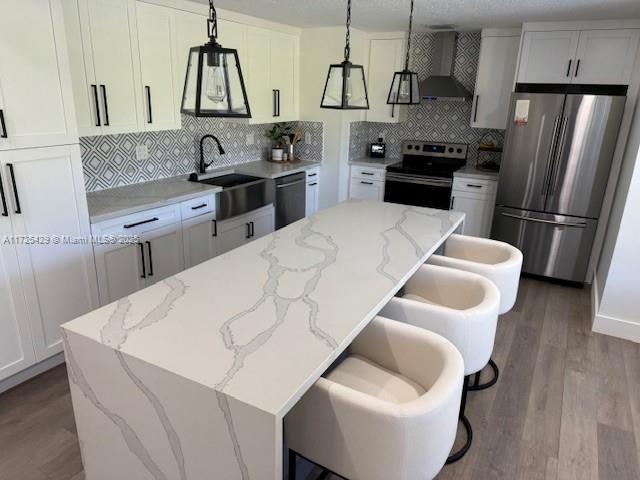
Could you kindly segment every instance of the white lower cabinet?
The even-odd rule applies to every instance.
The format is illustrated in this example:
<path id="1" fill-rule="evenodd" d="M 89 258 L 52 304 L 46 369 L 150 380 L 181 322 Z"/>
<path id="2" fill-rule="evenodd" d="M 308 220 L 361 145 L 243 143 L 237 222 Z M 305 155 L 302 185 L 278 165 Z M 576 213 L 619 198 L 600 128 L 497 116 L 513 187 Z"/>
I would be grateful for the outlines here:
<path id="1" fill-rule="evenodd" d="M 368 200 L 373 200 L 384 201 L 384 194 L 386 171 L 384 168 L 374 167 L 364 167 L 356 165 L 352 165 L 350 171 L 350 179 L 349 198 Z"/>
<path id="2" fill-rule="evenodd" d="M 208 260 L 218 255 L 218 233 L 217 222 L 215 219 L 215 213 L 210 213 L 183 221 L 182 228 L 183 233 L 184 249 L 185 268 L 189 268 Z"/>
<path id="3" fill-rule="evenodd" d="M 182 232 L 182 226 L 179 222 L 147 233 L 142 236 L 143 243 L 146 248 L 142 259 L 146 262 L 146 285 L 148 286 L 181 272 L 185 268 L 184 257 L 184 250 Z"/>
<path id="4" fill-rule="evenodd" d="M 275 210 L 272 204 L 269 206 L 256 210 L 247 214 L 218 222 L 219 253 L 222 254 L 227 252 L 275 231 Z"/>
<path id="5" fill-rule="evenodd" d="M 88 312 L 97 305 L 97 292 L 91 246 L 86 240 L 90 232 L 85 198 L 79 146 L 65 146 L 8 151 L 0 153 L 0 168 L 3 191 L 0 221 L 2 240 L 0 259 L 0 379 L 62 351 L 60 325 Z"/>
<path id="6" fill-rule="evenodd" d="M 495 204 L 496 186 L 497 182 L 494 180 L 488 180 L 471 177 L 461 177 L 455 176 L 454 180 L 451 203 L 452 210 L 465 213 L 466 215 L 463 231 L 465 235 L 488 238 L 490 234 L 493 215 Z"/>
<path id="7" fill-rule="evenodd" d="M 318 212 L 319 206 L 320 172 L 319 168 L 314 168 L 306 171 L 306 191 L 305 195 L 306 201 L 305 215 L 309 216 L 313 215 Z"/>

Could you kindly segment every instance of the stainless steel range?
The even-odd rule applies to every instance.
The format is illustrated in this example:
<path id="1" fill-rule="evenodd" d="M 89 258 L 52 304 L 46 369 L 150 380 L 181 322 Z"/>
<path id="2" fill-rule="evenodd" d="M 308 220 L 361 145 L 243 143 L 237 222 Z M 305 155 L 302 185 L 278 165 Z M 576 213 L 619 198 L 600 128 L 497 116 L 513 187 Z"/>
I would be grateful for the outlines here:
<path id="1" fill-rule="evenodd" d="M 405 141 L 402 148 L 403 160 L 387 167 L 384 201 L 388 202 L 450 210 L 453 179 L 453 173 L 466 164 L 468 145 L 414 141 Z"/>

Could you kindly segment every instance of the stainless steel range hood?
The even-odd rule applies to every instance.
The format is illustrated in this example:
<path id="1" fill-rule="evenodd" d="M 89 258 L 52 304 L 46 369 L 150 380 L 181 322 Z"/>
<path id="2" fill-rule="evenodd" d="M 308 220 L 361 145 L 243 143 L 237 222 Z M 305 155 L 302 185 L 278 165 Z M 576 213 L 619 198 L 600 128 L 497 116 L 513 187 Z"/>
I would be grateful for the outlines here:
<path id="1" fill-rule="evenodd" d="M 454 76 L 454 68 L 457 46 L 457 32 L 440 32 L 435 34 L 433 50 L 433 74 L 421 82 L 420 87 L 421 96 L 425 100 L 444 99 L 471 100 L 473 96 Z"/>

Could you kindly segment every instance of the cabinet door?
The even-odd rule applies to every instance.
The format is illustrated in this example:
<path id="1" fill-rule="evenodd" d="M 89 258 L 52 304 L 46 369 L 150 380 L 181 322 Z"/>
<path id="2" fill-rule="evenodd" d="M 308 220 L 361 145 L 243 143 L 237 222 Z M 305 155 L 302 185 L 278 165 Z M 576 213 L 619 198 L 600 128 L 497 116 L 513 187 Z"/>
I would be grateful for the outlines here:
<path id="1" fill-rule="evenodd" d="M 260 210 L 254 213 L 250 219 L 252 223 L 252 236 L 250 240 L 254 240 L 274 232 L 275 228 L 275 210 L 273 206 Z"/>
<path id="2" fill-rule="evenodd" d="M 573 71 L 573 83 L 582 84 L 615 84 L 626 85 L 630 83 L 640 36 L 640 30 L 590 30 L 592 31 L 581 31 L 575 67 Z"/>
<path id="3" fill-rule="evenodd" d="M 384 182 L 355 179 L 352 178 L 350 185 L 350 189 L 349 194 L 350 198 L 353 198 L 367 200 L 374 200 L 383 201 L 384 197 Z"/>
<path id="4" fill-rule="evenodd" d="M 250 225 L 248 217 L 243 217 L 240 219 L 233 219 L 222 221 L 218 223 L 219 249 L 219 253 L 223 254 L 245 244 L 249 241 L 250 231 Z"/>
<path id="5" fill-rule="evenodd" d="M 205 215 L 187 220 L 182 222 L 183 233 L 185 264 L 185 268 L 189 268 L 215 257 L 218 253 L 217 221 L 214 218 L 214 214 Z"/>
<path id="6" fill-rule="evenodd" d="M 483 36 L 481 46 L 475 90 L 475 95 L 470 126 L 477 128 L 505 129 L 507 125 L 507 120 L 510 104 L 510 95 L 512 91 L 517 63 L 517 57 L 520 40 L 520 36 L 503 36 L 497 37 Z"/>
<path id="7" fill-rule="evenodd" d="M 12 212 L 11 217 L 14 234 L 24 236 L 29 242 L 17 246 L 19 265 L 27 302 L 29 319 L 33 334 L 37 359 L 41 360 L 62 350 L 59 325 L 89 312 L 97 303 L 96 275 L 91 246 L 86 240 L 89 233 L 89 227 L 79 147 L 75 145 L 4 152 L 2 159 L 2 175 L 13 175 L 16 185 L 15 193 L 11 196 Z"/>
<path id="8" fill-rule="evenodd" d="M 178 101 L 175 96 L 173 64 L 174 40 L 173 16 L 172 10 L 167 8 L 140 2 L 136 2 L 136 10 L 142 84 L 142 91 L 144 111 L 142 116 L 143 122 L 142 127 L 146 130 L 163 130 L 181 128 L 176 106 Z"/>
<path id="9" fill-rule="evenodd" d="M 141 238 L 145 246 L 147 269 L 147 286 L 176 274 L 184 270 L 184 249 L 181 224 L 173 224 L 147 233 Z"/>
<path id="10" fill-rule="evenodd" d="M 276 102 L 275 121 L 281 122 L 297 120 L 296 105 L 295 85 L 297 73 L 296 68 L 296 38 L 290 35 L 273 33 L 270 48 L 270 59 L 271 85 L 272 89 L 277 90 L 276 95 Z"/>
<path id="11" fill-rule="evenodd" d="M 580 32 L 576 31 L 554 31 L 552 32 L 526 32 L 523 37 L 522 48 L 518 78 L 518 83 L 544 83 L 565 84 L 571 81 Z"/>
<path id="12" fill-rule="evenodd" d="M 206 33 L 206 25 L 207 17 L 201 15 L 185 12 L 177 11 L 174 14 L 175 32 L 175 58 L 174 62 L 176 110 L 176 115 L 180 120 L 180 112 L 190 48 L 205 44 L 208 40 Z"/>
<path id="13" fill-rule="evenodd" d="M 251 123 L 268 123 L 274 121 L 274 116 L 276 112 L 276 94 L 271 85 L 271 50 L 270 46 L 272 33 L 263 29 L 252 27 L 247 27 L 247 70 L 249 73 L 247 80 L 247 89 L 252 115 Z"/>
<path id="14" fill-rule="evenodd" d="M 306 196 L 306 216 L 310 216 L 315 214 L 318 210 L 319 187 L 319 183 L 316 181 L 312 181 L 314 182 L 307 183 Z"/>
<path id="15" fill-rule="evenodd" d="M 12 244 L 4 244 L 0 245 L 0 381 L 35 363 L 35 354 L 28 324 L 26 310 L 15 248 Z M 0 239 L 12 235 L 11 223 L 8 217 L 0 216 Z M 9 184 L 5 183 L 5 191 Z"/>
<path id="16" fill-rule="evenodd" d="M 131 245 L 99 246 L 95 248 L 95 258 L 98 280 L 100 301 L 101 305 L 106 305 L 129 295 L 145 287 L 146 283 L 146 265 L 144 257 L 145 253 L 144 245 L 140 243 Z"/>
<path id="17" fill-rule="evenodd" d="M 454 190 L 452 193 L 452 209 L 466 214 L 463 232 L 465 235 L 489 238 L 491 224 L 494 206 L 490 198 L 474 195 Z"/>
<path id="18" fill-rule="evenodd" d="M 397 123 L 405 118 L 406 107 L 400 107 L 387 104 L 388 95 L 395 71 L 400 71 L 403 67 L 404 39 L 373 39 L 370 43 L 370 51 L 367 84 L 370 105 L 370 109 L 366 112 L 366 120 L 372 122 Z"/>
<path id="19" fill-rule="evenodd" d="M 0 105 L 6 128 L 7 139 L 0 139 L 0 149 L 35 147 L 71 143 L 77 140 L 73 110 L 73 102 L 61 6 L 58 0 L 3 0 L 0 17 L 0 87 L 2 91 Z"/>
<path id="20" fill-rule="evenodd" d="M 87 69 L 88 83 L 92 97 L 97 92 L 102 132 L 112 134 L 138 131 L 138 109 L 139 73 L 139 60 L 133 39 L 135 32 L 135 2 L 128 0 L 83 0 L 80 18 L 85 49 L 85 62 L 90 64 Z"/>

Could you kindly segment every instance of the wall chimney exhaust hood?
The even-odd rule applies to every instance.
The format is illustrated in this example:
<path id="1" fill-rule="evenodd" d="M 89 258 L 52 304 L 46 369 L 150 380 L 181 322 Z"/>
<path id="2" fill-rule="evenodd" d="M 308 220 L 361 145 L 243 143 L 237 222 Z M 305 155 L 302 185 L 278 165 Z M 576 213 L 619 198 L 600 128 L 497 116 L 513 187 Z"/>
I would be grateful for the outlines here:
<path id="1" fill-rule="evenodd" d="M 454 76 L 454 67 L 456 55 L 458 34 L 452 31 L 450 32 L 439 32 L 434 35 L 433 74 L 420 83 L 420 89 L 421 95 L 424 100 L 446 99 L 465 100 L 471 100 L 473 96 Z"/>

